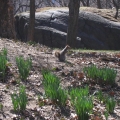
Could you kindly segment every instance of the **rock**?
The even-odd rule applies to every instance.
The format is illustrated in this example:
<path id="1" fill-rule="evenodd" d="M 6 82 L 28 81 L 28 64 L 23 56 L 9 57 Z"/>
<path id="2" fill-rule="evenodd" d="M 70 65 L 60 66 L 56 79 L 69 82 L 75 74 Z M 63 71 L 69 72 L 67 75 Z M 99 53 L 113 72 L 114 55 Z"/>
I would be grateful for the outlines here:
<path id="1" fill-rule="evenodd" d="M 119 50 L 120 48 L 120 23 L 118 22 L 114 22 L 106 19 L 96 14 L 90 12 L 80 11 L 79 16 L 78 32 L 77 39 L 77 43 L 76 48 L 81 48 L 98 49 L 102 49 Z M 55 47 L 64 47 L 66 42 L 67 29 L 68 21 L 68 15 L 69 17 L 68 9 L 66 8 L 63 9 L 59 8 L 57 9 L 50 9 L 45 11 L 37 12 L 36 11 L 35 24 L 35 41 L 48 46 Z M 29 22 L 29 13 L 27 12 L 23 13 L 22 13 L 15 16 L 16 22 L 16 30 L 18 38 L 22 40 L 22 41 L 26 41 L 27 39 L 27 34 Z"/>

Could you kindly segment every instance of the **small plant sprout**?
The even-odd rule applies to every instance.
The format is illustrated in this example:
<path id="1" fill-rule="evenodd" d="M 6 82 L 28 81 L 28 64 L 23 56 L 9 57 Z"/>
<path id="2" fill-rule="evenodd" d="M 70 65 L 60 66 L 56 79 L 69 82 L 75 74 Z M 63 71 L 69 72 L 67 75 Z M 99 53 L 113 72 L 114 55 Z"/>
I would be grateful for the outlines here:
<path id="1" fill-rule="evenodd" d="M 117 73 L 118 72 L 113 69 L 109 68 L 102 68 L 101 71 L 102 72 L 100 76 L 101 76 L 101 77 L 104 81 L 105 82 L 109 84 L 114 85 L 115 84 L 115 80 Z"/>
<path id="2" fill-rule="evenodd" d="M 105 67 L 106 68 L 99 68 L 94 65 L 90 65 L 92 66 L 84 67 L 84 69 L 83 70 L 87 77 L 92 79 L 95 80 L 97 80 L 95 81 L 101 83 L 104 84 L 102 83 L 107 84 L 114 85 L 115 84 L 115 80 L 117 73 L 117 71 L 113 69 Z"/>
<path id="3" fill-rule="evenodd" d="M 11 97 L 14 110 L 15 111 L 21 110 L 22 111 L 26 109 L 26 106 L 28 102 L 26 93 L 25 88 L 25 86 L 20 86 L 18 95 L 17 93 L 15 93 L 11 94 Z"/>
<path id="4" fill-rule="evenodd" d="M 32 63 L 31 59 L 28 59 L 26 60 L 22 57 L 16 57 L 16 63 L 19 71 L 20 77 L 22 80 L 26 80 L 29 74 L 32 64 Z"/>
<path id="5" fill-rule="evenodd" d="M 65 90 L 60 87 L 59 86 L 58 93 L 58 101 L 60 105 L 65 106 L 67 98 L 67 94 Z"/>
<path id="6" fill-rule="evenodd" d="M 93 104 L 92 97 L 90 97 L 88 93 L 89 93 L 89 91 L 88 87 L 84 87 L 86 88 L 77 89 L 79 88 L 73 89 L 71 90 L 70 93 L 71 100 L 77 114 L 79 120 L 88 120 L 89 118 L 89 113 L 91 113 L 93 108 Z"/>
<path id="7" fill-rule="evenodd" d="M 106 102 L 106 108 L 109 113 L 113 113 L 115 108 L 116 102 L 114 98 L 112 97 L 107 97 Z"/>
<path id="8" fill-rule="evenodd" d="M 3 105 L 4 104 L 0 103 L 0 111 L 3 111 Z"/>
<path id="9" fill-rule="evenodd" d="M 40 107 L 45 105 L 44 99 L 43 96 L 38 95 L 37 98 L 38 104 Z"/>
<path id="10" fill-rule="evenodd" d="M 2 78 L 4 82 L 6 70 L 7 65 L 6 67 L 7 63 L 7 49 L 4 48 L 0 54 L 0 75 Z"/>
<path id="11" fill-rule="evenodd" d="M 2 48 L 2 53 L 1 54 L 5 56 L 6 56 L 6 60 L 7 58 L 7 56 L 8 52 L 6 48 L 4 48 L 3 50 Z"/>
<path id="12" fill-rule="evenodd" d="M 85 88 L 78 89 L 80 88 L 71 89 L 70 94 L 71 100 L 74 100 L 72 101 L 73 103 L 76 98 L 76 96 L 80 96 L 78 97 L 84 96 L 88 96 L 89 92 L 89 89 L 87 85 Z"/>
<path id="13" fill-rule="evenodd" d="M 19 110 L 19 99 L 17 93 L 13 93 L 12 95 L 11 93 L 11 97 L 14 110 L 15 111 Z"/>
<path id="14" fill-rule="evenodd" d="M 76 99 L 76 101 L 74 103 L 75 110 L 78 116 L 78 119 L 81 120 L 88 120 L 89 118 L 89 113 L 91 113 L 93 108 L 93 104 L 92 99 L 88 97 L 82 96 L 83 97 L 78 97 L 78 99 Z"/>
<path id="15" fill-rule="evenodd" d="M 45 95 L 53 101 L 60 104 L 60 105 L 65 106 L 66 101 L 67 99 L 67 95 L 66 91 L 61 88 L 59 84 L 60 84 L 60 82 L 59 78 L 50 72 L 48 71 L 44 71 L 42 72 L 43 76 L 43 83 L 45 91 Z"/>
<path id="16" fill-rule="evenodd" d="M 109 113 L 107 112 L 109 111 L 105 111 L 104 113 L 106 120 L 108 120 Z"/>
<path id="17" fill-rule="evenodd" d="M 88 78 L 96 79 L 98 72 L 98 68 L 94 65 L 90 65 L 92 66 L 84 67 L 83 70 L 85 74 L 86 74 Z"/>
<path id="18" fill-rule="evenodd" d="M 34 45 L 38 44 L 34 41 L 30 41 L 26 42 L 30 45 L 36 46 Z"/>
<path id="19" fill-rule="evenodd" d="M 100 101 L 101 103 L 103 101 L 104 97 L 102 91 L 100 90 L 99 92 L 98 90 L 97 97 Z"/>
<path id="20" fill-rule="evenodd" d="M 59 93 L 57 93 L 59 86 L 60 82 L 58 78 L 50 72 L 46 71 L 44 71 L 42 72 L 43 76 L 43 83 L 45 91 L 45 93 L 47 97 L 54 101 L 57 101 L 57 94 Z"/>

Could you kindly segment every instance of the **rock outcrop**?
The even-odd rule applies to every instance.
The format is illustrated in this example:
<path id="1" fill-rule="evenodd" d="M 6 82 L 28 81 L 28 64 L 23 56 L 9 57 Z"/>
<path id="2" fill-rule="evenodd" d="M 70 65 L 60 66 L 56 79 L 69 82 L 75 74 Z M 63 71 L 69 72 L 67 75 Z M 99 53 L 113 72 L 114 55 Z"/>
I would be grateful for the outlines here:
<path id="1" fill-rule="evenodd" d="M 120 50 L 120 23 L 118 22 L 114 22 L 106 19 L 96 14 L 90 12 L 80 11 L 79 16 L 78 33 L 77 40 L 78 44 L 77 44 L 76 48 L 80 48 L 99 49 L 105 49 L 116 50 Z M 57 8 L 59 9 L 50 9 L 45 11 L 37 12 L 36 11 L 35 26 L 35 41 L 52 47 L 64 47 L 66 42 L 67 29 L 68 21 L 68 15 L 69 17 L 68 9 L 63 8 L 65 9 Z M 29 22 L 29 13 L 27 12 L 23 13 L 22 13 L 15 16 L 16 22 L 16 29 L 18 38 L 19 38 L 24 41 L 28 40 L 27 39 L 27 34 Z M 81 37 L 81 41 L 80 39 Z"/>

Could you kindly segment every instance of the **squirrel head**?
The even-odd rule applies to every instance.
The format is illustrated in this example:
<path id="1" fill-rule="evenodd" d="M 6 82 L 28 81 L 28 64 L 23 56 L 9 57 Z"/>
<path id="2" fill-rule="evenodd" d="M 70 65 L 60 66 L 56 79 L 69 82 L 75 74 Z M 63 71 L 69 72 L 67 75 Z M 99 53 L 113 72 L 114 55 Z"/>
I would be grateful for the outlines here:
<path id="1" fill-rule="evenodd" d="M 68 45 L 66 45 L 66 48 L 72 48 Z"/>

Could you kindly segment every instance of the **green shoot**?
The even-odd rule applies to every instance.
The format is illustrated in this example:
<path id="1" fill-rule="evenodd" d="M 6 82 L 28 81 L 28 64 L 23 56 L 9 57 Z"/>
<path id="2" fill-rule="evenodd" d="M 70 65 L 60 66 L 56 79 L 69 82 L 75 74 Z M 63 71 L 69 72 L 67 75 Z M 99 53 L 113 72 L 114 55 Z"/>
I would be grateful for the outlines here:
<path id="1" fill-rule="evenodd" d="M 80 88 L 82 89 L 77 88 L 73 89 L 70 91 L 70 95 L 72 102 L 73 103 L 76 98 L 77 97 L 88 96 L 89 92 L 89 88 L 87 86 L 84 88 Z"/>
<path id="2" fill-rule="evenodd" d="M 32 63 L 31 59 L 24 60 L 24 58 L 22 57 L 18 57 L 17 56 L 16 61 L 20 75 L 20 76 L 22 80 L 26 80 L 29 74 L 32 64 Z"/>
<path id="3" fill-rule="evenodd" d="M 100 90 L 99 92 L 98 90 L 97 97 L 100 101 L 101 103 L 104 99 L 104 97 L 102 91 Z"/>
<path id="4" fill-rule="evenodd" d="M 45 91 L 45 93 L 47 97 L 54 101 L 57 101 L 57 94 L 59 93 L 57 93 L 59 86 L 60 82 L 58 78 L 50 72 L 46 71 L 44 71 L 42 72 L 43 76 L 43 83 Z"/>
<path id="5" fill-rule="evenodd" d="M 65 106 L 67 98 L 67 94 L 65 90 L 60 87 L 59 86 L 58 92 L 57 96 L 58 94 L 57 98 L 58 96 L 58 101 L 60 105 Z"/>
<path id="6" fill-rule="evenodd" d="M 19 90 L 19 94 L 15 93 L 11 94 L 11 97 L 14 110 L 15 111 L 21 110 L 21 111 L 26 109 L 26 106 L 28 102 L 26 93 L 25 88 L 25 86 L 20 86 Z"/>
<path id="7" fill-rule="evenodd" d="M 108 68 L 107 67 L 103 68 L 98 68 L 94 65 L 90 65 L 92 66 L 84 67 L 84 69 L 83 70 L 87 77 L 92 79 L 95 80 L 96 78 L 97 82 L 107 84 L 114 85 L 115 84 L 115 80 L 117 73 L 114 69 Z"/>
<path id="8" fill-rule="evenodd" d="M 3 105 L 4 104 L 0 103 L 0 111 L 3 111 Z"/>
<path id="9" fill-rule="evenodd" d="M 45 91 L 46 96 L 49 98 L 53 101 L 57 102 L 61 105 L 65 106 L 66 101 L 67 99 L 67 95 L 66 91 L 61 88 L 59 84 L 60 84 L 60 82 L 59 78 L 51 73 L 52 72 L 46 71 L 44 71 L 42 72 L 43 76 L 43 83 Z"/>
<path id="10" fill-rule="evenodd" d="M 77 89 L 79 88 L 73 89 L 71 90 L 70 93 L 71 100 L 76 112 L 78 116 L 78 119 L 83 120 L 88 120 L 89 118 L 89 113 L 91 113 L 93 108 L 93 104 L 92 99 L 93 98 L 89 97 L 89 91 L 88 87 L 84 87 L 86 88 Z"/>
<path id="11" fill-rule="evenodd" d="M 104 113 L 106 120 L 108 120 L 109 113 L 107 112 L 109 111 L 105 111 Z"/>
<path id="12" fill-rule="evenodd" d="M 109 113 L 113 113 L 115 108 L 116 102 L 114 98 L 110 97 L 109 96 L 106 100 L 106 108 Z"/>
<path id="13" fill-rule="evenodd" d="M 6 67 L 7 61 L 7 49 L 4 48 L 0 54 L 0 75 L 4 81 L 6 69 L 7 65 Z"/>

